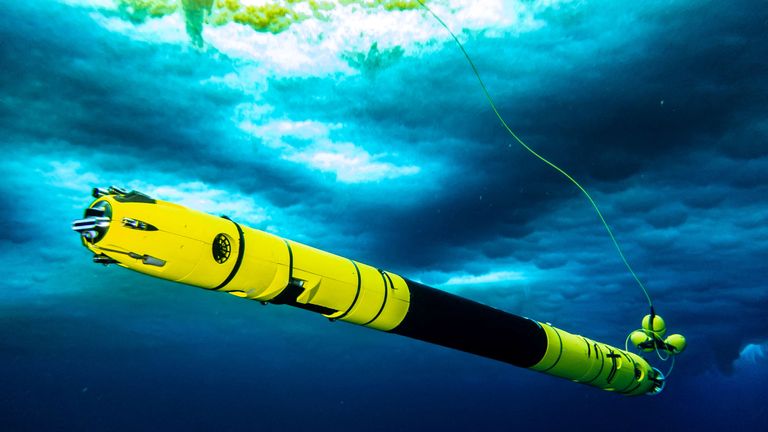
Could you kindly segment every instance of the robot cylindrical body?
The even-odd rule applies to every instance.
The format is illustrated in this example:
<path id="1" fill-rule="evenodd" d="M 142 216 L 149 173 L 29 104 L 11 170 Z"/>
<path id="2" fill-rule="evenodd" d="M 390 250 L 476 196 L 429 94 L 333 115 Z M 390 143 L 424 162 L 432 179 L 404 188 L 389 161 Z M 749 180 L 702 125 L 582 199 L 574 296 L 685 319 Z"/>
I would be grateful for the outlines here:
<path id="1" fill-rule="evenodd" d="M 636 354 L 560 330 L 550 325 L 515 315 L 411 281 L 393 273 L 335 255 L 218 217 L 150 198 L 141 193 L 112 190 L 95 194 L 99 197 L 86 211 L 86 218 L 75 222 L 73 228 L 82 233 L 84 245 L 94 253 L 96 262 L 115 263 L 127 268 L 164 279 L 273 304 L 287 304 L 319 313 L 330 319 L 344 321 L 456 349 L 619 393 L 634 395 L 658 392 L 663 384 L 663 376 Z"/>

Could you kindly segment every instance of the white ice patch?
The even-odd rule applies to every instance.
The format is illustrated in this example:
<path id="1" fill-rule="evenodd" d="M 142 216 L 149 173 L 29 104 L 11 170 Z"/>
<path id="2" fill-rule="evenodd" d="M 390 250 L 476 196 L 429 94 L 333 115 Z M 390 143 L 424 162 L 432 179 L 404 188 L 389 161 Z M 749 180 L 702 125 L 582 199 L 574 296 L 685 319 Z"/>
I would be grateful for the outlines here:
<path id="1" fill-rule="evenodd" d="M 306 121 L 277 120 L 273 120 L 263 124 L 255 124 L 248 120 L 244 120 L 238 125 L 241 129 L 253 135 L 261 140 L 263 144 L 270 148 L 281 149 L 291 152 L 296 149 L 284 141 L 285 138 L 297 139 L 307 141 L 314 141 L 318 140 L 327 141 L 331 130 L 341 129 L 342 124 L 329 124 L 310 120 Z"/>
<path id="2" fill-rule="evenodd" d="M 164 16 L 160 18 L 149 19 L 142 23 L 135 24 L 115 16 L 107 16 L 97 12 L 93 12 L 89 15 L 97 24 L 109 31 L 122 34 L 134 40 L 151 43 L 186 44 L 190 41 L 186 32 L 183 18 L 181 14 L 173 14 Z"/>
<path id="3" fill-rule="evenodd" d="M 259 139 L 264 146 L 277 151 L 282 159 L 302 164 L 314 170 L 335 174 L 337 181 L 345 183 L 354 183 L 375 182 L 419 173 L 420 167 L 411 165 L 399 166 L 383 160 L 393 156 L 386 153 L 372 154 L 363 148 L 350 142 L 337 142 L 330 138 L 331 131 L 343 130 L 343 124 L 337 123 L 331 124 L 309 120 L 305 121 L 293 121 L 292 120 L 273 120 L 263 124 L 256 124 L 249 120 L 240 121 L 239 127 Z"/>
<path id="4" fill-rule="evenodd" d="M 346 183 L 353 183 L 374 182 L 382 180 L 417 174 L 421 169 L 416 166 L 397 166 L 391 163 L 379 161 L 387 154 L 372 155 L 363 149 L 351 143 L 343 143 L 325 142 L 308 148 L 285 157 L 285 159 L 304 164 L 319 171 L 334 173 L 338 181 Z"/>
<path id="5" fill-rule="evenodd" d="M 101 9 L 110 9 L 117 10 L 117 2 L 114 0 L 57 0 L 61 3 L 69 6 L 82 7 Z"/>
<path id="6" fill-rule="evenodd" d="M 98 176 L 95 173 L 83 170 L 81 163 L 76 161 L 52 161 L 48 170 L 38 169 L 37 171 L 45 180 L 48 185 L 73 191 L 89 191 L 98 180 Z"/>
<path id="7" fill-rule="evenodd" d="M 267 32 L 257 32 L 247 26 L 235 23 L 230 23 L 220 27 L 206 26 L 203 31 L 203 39 L 217 50 L 230 57 L 246 61 L 259 66 L 259 75 L 264 76 L 295 77 L 324 76 L 338 72 L 349 74 L 355 72 L 338 55 L 340 49 L 328 50 L 328 43 L 316 43 L 311 24 L 312 19 L 295 25 L 278 35 Z"/>
<path id="8" fill-rule="evenodd" d="M 252 197 L 230 192 L 220 189 L 212 188 L 202 182 L 194 181 L 173 185 L 155 185 L 138 182 L 130 183 L 131 188 L 141 191 L 154 198 L 175 203 L 192 209 L 215 215 L 225 215 L 234 219 L 250 225 L 257 225 L 269 220 L 267 213 L 264 208 L 258 205 Z"/>
<path id="9" fill-rule="evenodd" d="M 497 271 L 479 275 L 467 275 L 467 274 L 451 277 L 441 285 L 450 286 L 457 286 L 489 284 L 504 282 L 515 282 L 524 281 L 528 279 L 524 273 L 519 271 Z"/>

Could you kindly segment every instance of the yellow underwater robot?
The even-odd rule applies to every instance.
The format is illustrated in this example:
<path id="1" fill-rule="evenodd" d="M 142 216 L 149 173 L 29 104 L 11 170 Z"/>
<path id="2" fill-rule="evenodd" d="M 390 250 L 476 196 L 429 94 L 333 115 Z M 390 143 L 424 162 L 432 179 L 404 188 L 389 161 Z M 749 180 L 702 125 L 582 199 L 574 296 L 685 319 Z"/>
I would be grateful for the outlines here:
<path id="1" fill-rule="evenodd" d="M 665 385 L 665 375 L 636 354 L 560 330 L 548 324 L 508 313 L 407 279 L 402 276 L 241 225 L 225 217 L 218 217 L 152 198 L 139 192 L 111 188 L 92 191 L 96 200 L 86 209 L 84 218 L 73 222 L 73 229 L 80 233 L 84 246 L 94 253 L 93 262 L 117 265 L 159 278 L 272 304 L 285 304 L 318 313 L 332 320 L 339 320 L 444 346 L 626 395 L 657 394 Z M 652 313 L 643 321 L 643 328 L 629 335 L 634 345 L 644 351 L 665 351 L 672 356 L 685 349 L 685 339 L 677 334 L 663 339 L 666 330 L 663 320 Z"/>

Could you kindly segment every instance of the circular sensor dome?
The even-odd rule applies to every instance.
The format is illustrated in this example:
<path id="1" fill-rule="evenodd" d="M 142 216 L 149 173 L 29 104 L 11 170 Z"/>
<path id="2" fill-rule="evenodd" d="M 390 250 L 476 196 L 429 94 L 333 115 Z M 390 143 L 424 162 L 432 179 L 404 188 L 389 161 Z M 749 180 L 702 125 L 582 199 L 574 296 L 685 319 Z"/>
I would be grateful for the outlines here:
<path id="1" fill-rule="evenodd" d="M 215 261 L 220 264 L 224 264 L 230 257 L 232 248 L 230 239 L 226 234 L 220 233 L 215 238 L 212 244 L 212 254 Z"/>

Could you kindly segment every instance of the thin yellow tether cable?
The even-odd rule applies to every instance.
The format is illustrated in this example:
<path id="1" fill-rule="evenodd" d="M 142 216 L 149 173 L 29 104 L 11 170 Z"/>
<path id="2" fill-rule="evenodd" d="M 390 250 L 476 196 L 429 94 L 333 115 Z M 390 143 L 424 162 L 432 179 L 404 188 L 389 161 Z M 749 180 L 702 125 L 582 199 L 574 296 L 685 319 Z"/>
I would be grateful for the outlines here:
<path id="1" fill-rule="evenodd" d="M 467 61 L 471 67 L 481 87 L 484 94 L 497 118 L 505 129 L 514 139 L 518 143 L 526 150 L 540 160 L 564 176 L 580 190 L 588 200 L 594 209 L 607 232 L 621 259 L 628 270 L 641 289 L 645 296 L 650 307 L 653 308 L 652 300 L 646 288 L 634 271 L 629 263 L 612 231 L 593 198 L 581 184 L 565 171 L 550 161 L 539 154 L 518 137 L 508 125 L 499 112 L 478 70 L 473 61 L 458 38 L 442 19 L 424 3 L 420 0 L 415 0 L 427 11 L 446 29 L 462 52 Z"/>

